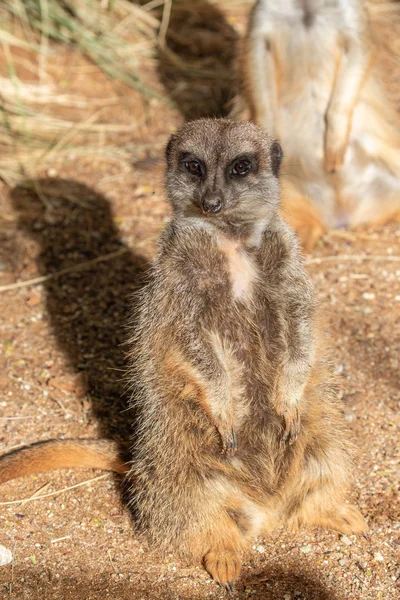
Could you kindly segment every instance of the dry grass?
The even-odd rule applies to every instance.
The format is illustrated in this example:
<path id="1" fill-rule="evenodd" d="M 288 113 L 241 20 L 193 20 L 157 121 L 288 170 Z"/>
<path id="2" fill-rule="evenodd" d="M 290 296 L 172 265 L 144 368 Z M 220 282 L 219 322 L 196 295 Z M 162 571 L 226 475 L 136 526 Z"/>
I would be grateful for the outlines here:
<path id="1" fill-rule="evenodd" d="M 101 95 L 80 92 L 65 93 L 68 82 L 64 80 L 63 73 L 74 66 L 66 63 L 65 50 L 76 62 L 76 67 L 89 68 L 92 63 L 98 68 L 91 72 L 98 78 L 97 71 L 105 73 L 108 79 L 134 89 L 146 100 L 156 97 L 164 98 L 153 82 L 146 80 L 146 72 L 155 60 L 158 32 L 161 24 L 149 8 L 153 1 L 141 7 L 127 0 L 100 2 L 92 0 L 10 0 L 2 11 L 0 34 L 2 67 L 0 78 L 1 121 L 0 126 L 0 177 L 10 183 L 14 183 L 22 177 L 34 176 L 38 167 L 50 154 L 59 153 L 71 148 L 84 147 L 90 151 L 106 151 L 108 134 L 118 142 L 118 135 L 126 132 L 126 126 L 110 119 L 110 109 L 121 101 L 111 86 Z"/>

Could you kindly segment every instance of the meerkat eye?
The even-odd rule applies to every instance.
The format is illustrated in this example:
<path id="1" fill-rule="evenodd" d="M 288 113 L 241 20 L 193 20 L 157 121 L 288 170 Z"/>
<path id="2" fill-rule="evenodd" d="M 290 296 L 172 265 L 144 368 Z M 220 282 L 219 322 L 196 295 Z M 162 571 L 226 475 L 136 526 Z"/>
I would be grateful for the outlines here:
<path id="1" fill-rule="evenodd" d="M 194 175 L 198 175 L 201 176 L 202 174 L 202 170 L 201 166 L 199 162 L 194 160 L 189 161 L 185 162 L 185 167 L 188 172 Z"/>
<path id="2" fill-rule="evenodd" d="M 249 160 L 245 159 L 241 159 L 234 163 L 234 164 L 231 171 L 232 175 L 237 176 L 244 176 L 246 175 L 250 172 L 252 168 L 252 164 Z"/>

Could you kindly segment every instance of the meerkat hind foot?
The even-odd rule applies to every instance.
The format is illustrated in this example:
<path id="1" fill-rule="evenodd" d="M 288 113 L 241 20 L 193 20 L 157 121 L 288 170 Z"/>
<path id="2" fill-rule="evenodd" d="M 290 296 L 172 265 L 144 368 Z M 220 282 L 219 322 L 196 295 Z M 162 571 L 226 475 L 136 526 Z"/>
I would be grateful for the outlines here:
<path id="1" fill-rule="evenodd" d="M 203 560 L 205 568 L 214 580 L 229 592 L 233 592 L 235 584 L 239 576 L 241 568 L 241 558 L 238 552 L 231 550 L 210 550 L 205 556 Z"/>
<path id="2" fill-rule="evenodd" d="M 349 504 L 345 504 L 336 507 L 332 507 L 328 512 L 321 512 L 308 509 L 306 513 L 300 514 L 298 518 L 292 524 L 297 528 L 302 525 L 314 527 L 319 527 L 335 531 L 346 534 L 357 534 L 366 532 L 368 528 L 367 524 L 359 510 L 353 505 Z"/>
<path id="3" fill-rule="evenodd" d="M 368 528 L 367 524 L 359 510 L 354 505 L 346 504 L 339 507 L 337 511 L 326 516 L 323 520 L 327 524 L 321 523 L 324 526 L 342 533 L 349 534 L 356 534 L 366 532 Z"/>

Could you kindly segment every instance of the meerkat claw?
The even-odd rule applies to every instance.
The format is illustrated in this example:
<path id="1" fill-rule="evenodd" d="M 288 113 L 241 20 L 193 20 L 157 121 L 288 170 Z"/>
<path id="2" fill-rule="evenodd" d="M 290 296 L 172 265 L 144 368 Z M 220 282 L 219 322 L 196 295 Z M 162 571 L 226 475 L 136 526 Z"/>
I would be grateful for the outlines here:
<path id="1" fill-rule="evenodd" d="M 229 454 L 227 455 L 232 455 L 236 453 L 238 447 L 237 444 L 237 436 L 236 432 L 234 428 L 232 428 L 230 433 L 226 433 L 222 435 L 222 453 Z"/>
<path id="2" fill-rule="evenodd" d="M 295 442 L 299 433 L 300 429 L 300 416 L 297 407 L 292 411 L 287 411 L 283 414 L 284 424 L 285 427 L 281 439 L 282 443 L 287 443 L 291 444 Z"/>
<path id="3" fill-rule="evenodd" d="M 234 593 L 235 585 L 233 581 L 229 581 L 231 582 L 227 582 L 224 586 L 227 592 L 231 595 Z"/>

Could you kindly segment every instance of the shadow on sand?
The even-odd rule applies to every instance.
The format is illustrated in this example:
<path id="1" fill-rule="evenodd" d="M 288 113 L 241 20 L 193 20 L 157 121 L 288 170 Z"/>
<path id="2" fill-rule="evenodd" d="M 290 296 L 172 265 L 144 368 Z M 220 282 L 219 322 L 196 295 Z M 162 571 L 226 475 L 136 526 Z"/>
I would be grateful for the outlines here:
<path id="1" fill-rule="evenodd" d="M 238 35 L 217 6 L 209 4 L 206 0 L 176 0 L 172 6 L 165 47 L 158 52 L 160 78 L 168 94 L 188 121 L 202 117 L 223 117 L 228 115 L 231 101 L 235 94 L 237 82 L 235 68 L 235 59 L 238 39 Z"/>
<path id="2" fill-rule="evenodd" d="M 74 600 L 101 600 L 113 597 L 122 600 L 134 598 L 144 598 L 151 600 L 179 598 L 183 600 L 199 600 L 203 598 L 226 599 L 228 595 L 214 583 L 197 586 L 194 593 L 191 578 L 178 573 L 171 580 L 159 582 L 158 574 L 144 580 L 135 569 L 135 576 L 129 580 L 116 581 L 110 577 L 113 572 L 94 573 L 93 577 L 84 572 L 84 564 L 78 572 L 69 574 L 67 570 L 61 579 L 55 579 L 48 570 L 46 577 L 37 569 L 16 566 L 14 570 L 14 581 L 11 595 L 9 591 L 7 572 L 8 569 L 11 582 L 11 566 L 3 570 L 0 582 L 10 598 L 74 598 Z M 289 570 L 278 567 L 256 577 L 244 573 L 232 598 L 260 600 L 283 600 L 290 597 L 291 600 L 336 600 L 337 596 L 332 591 L 328 591 L 324 584 L 318 583 L 304 574 L 294 574 L 295 564 L 293 570 Z M 199 570 L 193 573 L 195 581 L 199 579 Z M 26 596 L 27 590 L 32 590 L 32 595 Z"/>
<path id="3" fill-rule="evenodd" d="M 125 350 L 122 345 L 127 336 L 125 328 L 132 305 L 132 292 L 140 286 L 145 260 L 127 248 L 121 240 L 115 225 L 108 200 L 85 185 L 72 180 L 56 179 L 39 179 L 30 183 L 29 187 L 16 186 L 11 193 L 13 205 L 18 214 L 18 226 L 40 245 L 40 254 L 37 260 L 40 273 L 44 275 L 57 272 L 82 262 L 90 261 L 111 253 L 118 253 L 111 261 L 100 261 L 85 269 L 45 281 L 46 309 L 52 330 L 58 344 L 75 372 L 81 374 L 86 386 L 92 414 L 99 425 L 100 436 L 118 441 L 126 441 L 131 434 L 129 421 L 125 412 L 127 402 L 124 375 L 126 369 Z"/>

